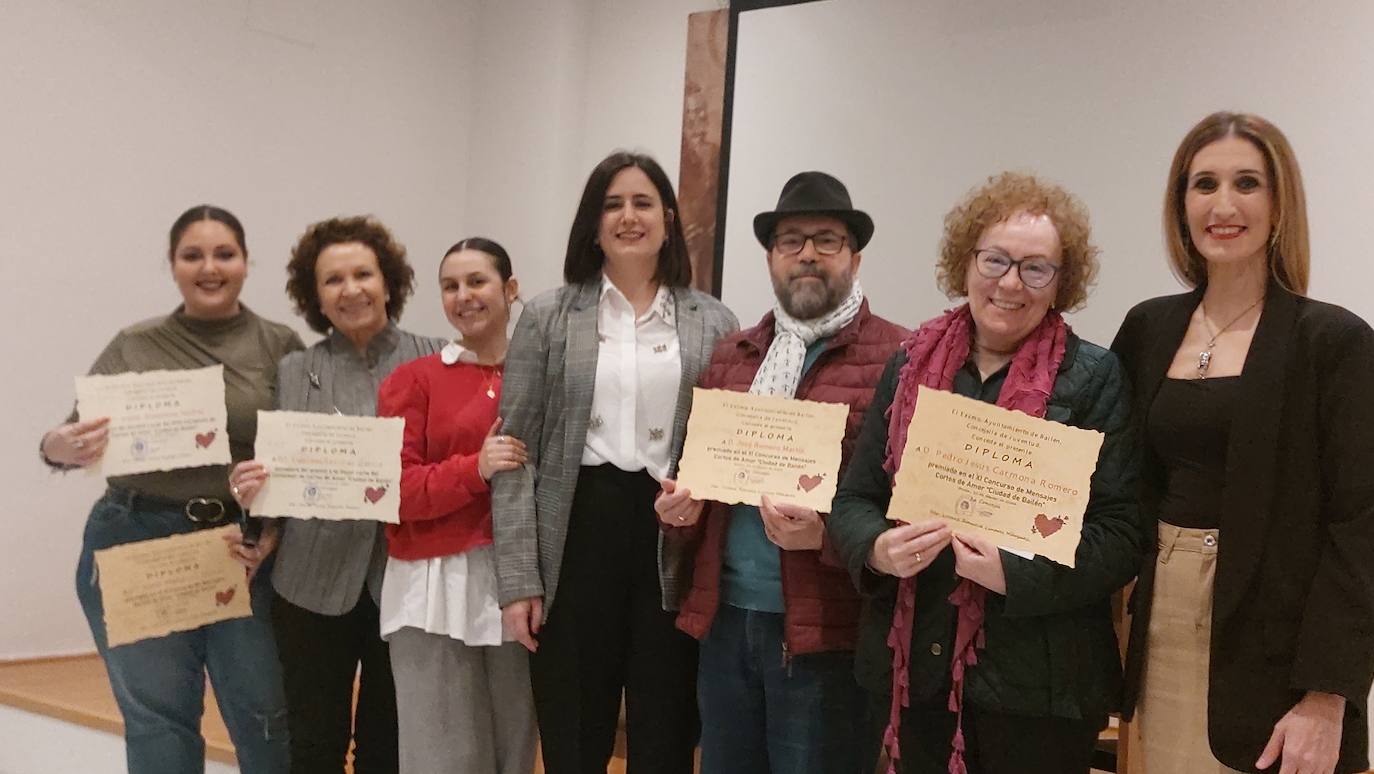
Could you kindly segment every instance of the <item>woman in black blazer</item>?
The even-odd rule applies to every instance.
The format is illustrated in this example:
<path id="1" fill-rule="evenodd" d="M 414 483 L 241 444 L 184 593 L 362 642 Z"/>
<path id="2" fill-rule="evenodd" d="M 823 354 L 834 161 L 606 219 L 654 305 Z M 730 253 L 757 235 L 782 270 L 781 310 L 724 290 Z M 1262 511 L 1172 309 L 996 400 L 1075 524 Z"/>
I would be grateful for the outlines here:
<path id="1" fill-rule="evenodd" d="M 1131 754 L 1133 772 L 1270 771 L 1296 774 L 1365 771 L 1367 764 L 1366 704 L 1374 665 L 1374 460 L 1374 330 L 1346 309 L 1306 298 L 1309 258 L 1305 202 L 1298 166 L 1285 136 L 1265 120 L 1246 114 L 1216 113 L 1194 127 L 1174 154 L 1165 201 L 1164 228 L 1173 270 L 1193 292 L 1144 301 L 1129 312 L 1113 345 L 1132 380 L 1135 410 L 1146 446 L 1142 471 L 1144 512 L 1157 518 L 1157 549 L 1147 557 L 1131 605 L 1133 614 L 1126 668 L 1125 716 L 1137 721 L 1142 743 Z"/>

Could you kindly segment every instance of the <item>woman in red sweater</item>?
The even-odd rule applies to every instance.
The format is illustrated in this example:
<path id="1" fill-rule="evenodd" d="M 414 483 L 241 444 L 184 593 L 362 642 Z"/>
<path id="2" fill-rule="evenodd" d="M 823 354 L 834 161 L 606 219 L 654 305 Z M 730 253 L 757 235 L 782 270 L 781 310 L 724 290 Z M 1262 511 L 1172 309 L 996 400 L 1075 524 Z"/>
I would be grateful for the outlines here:
<path id="1" fill-rule="evenodd" d="M 493 241 L 474 237 L 453 245 L 442 260 L 439 275 L 444 313 L 461 336 L 438 353 L 398 367 L 379 387 L 378 414 L 405 419 L 399 525 L 387 525 L 389 554 L 381 600 L 381 634 L 389 643 L 397 694 L 401 774 L 450 770 L 486 774 L 530 774 L 534 764 L 536 733 L 526 651 L 504 633 L 497 598 L 488 480 L 495 472 L 517 468 L 527 460 L 523 442 L 501 435 L 498 409 L 510 311 L 518 290 L 507 251 Z"/>

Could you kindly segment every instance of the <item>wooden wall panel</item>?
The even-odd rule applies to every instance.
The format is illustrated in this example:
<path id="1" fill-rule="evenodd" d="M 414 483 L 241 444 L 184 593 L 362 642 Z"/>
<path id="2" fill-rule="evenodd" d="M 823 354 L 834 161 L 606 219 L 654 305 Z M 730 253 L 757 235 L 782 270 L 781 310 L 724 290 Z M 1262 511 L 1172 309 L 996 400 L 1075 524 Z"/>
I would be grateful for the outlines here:
<path id="1" fill-rule="evenodd" d="M 680 212 L 694 272 L 693 286 L 708 293 L 717 292 L 715 244 L 716 240 L 720 158 L 725 97 L 725 79 L 729 21 L 729 10 L 720 10 L 689 14 L 679 189 Z"/>

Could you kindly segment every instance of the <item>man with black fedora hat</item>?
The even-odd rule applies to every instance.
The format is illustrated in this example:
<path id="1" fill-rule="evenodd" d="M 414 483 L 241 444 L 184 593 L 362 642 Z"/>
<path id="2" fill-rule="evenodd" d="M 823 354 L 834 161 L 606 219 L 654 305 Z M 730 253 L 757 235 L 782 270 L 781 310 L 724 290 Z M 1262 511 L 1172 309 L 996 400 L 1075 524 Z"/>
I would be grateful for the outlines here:
<path id="1" fill-rule="evenodd" d="M 860 601 L 847 572 L 826 544 L 823 513 L 766 497 L 760 507 L 697 501 L 667 480 L 655 505 L 670 539 L 696 541 L 692 586 L 683 602 L 677 626 L 700 640 L 698 688 L 702 727 L 702 773 L 771 772 L 872 773 L 880 740 L 864 738 L 867 704 L 852 674 Z M 754 232 L 762 246 L 775 293 L 775 306 L 757 325 L 721 340 L 700 382 L 703 387 L 847 404 L 849 412 L 842 448 L 841 476 L 855 443 L 876 382 L 908 331 L 869 312 L 858 277 L 863 251 L 875 231 L 871 216 L 854 208 L 845 185 L 829 174 L 810 170 L 793 176 L 783 187 L 775 208 L 754 217 Z"/>

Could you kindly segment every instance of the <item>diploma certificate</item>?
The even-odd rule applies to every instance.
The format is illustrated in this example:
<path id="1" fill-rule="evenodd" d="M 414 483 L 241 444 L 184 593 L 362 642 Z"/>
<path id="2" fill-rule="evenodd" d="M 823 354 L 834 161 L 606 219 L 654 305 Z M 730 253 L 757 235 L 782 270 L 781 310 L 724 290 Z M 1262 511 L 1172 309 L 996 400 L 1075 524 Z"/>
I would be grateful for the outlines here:
<path id="1" fill-rule="evenodd" d="M 722 390 L 696 388 L 676 483 L 690 490 L 693 499 L 759 505 L 762 496 L 828 513 L 836 490 L 848 406 Z"/>
<path id="2" fill-rule="evenodd" d="M 237 524 L 118 546 L 94 552 L 102 597 L 108 645 L 112 647 L 195 628 L 208 624 L 252 615 L 244 567 L 231 557 L 222 535 L 239 529 Z"/>
<path id="3" fill-rule="evenodd" d="M 921 386 L 888 511 L 890 517 L 910 522 L 931 519 L 947 520 L 955 533 L 977 534 L 1016 552 L 1034 553 L 1072 568 L 1103 436 L 1100 432 L 1071 427 L 954 394 Z"/>
<path id="4" fill-rule="evenodd" d="M 141 373 L 80 376 L 75 381 L 78 414 L 83 420 L 110 416 L 108 445 L 98 465 L 91 468 L 104 476 L 118 476 L 231 463 L 231 456 L 226 428 L 227 415 L 222 364 L 198 369 L 149 371 Z"/>
<path id="5" fill-rule="evenodd" d="M 255 516 L 378 521 L 399 524 L 399 491 L 404 420 L 400 418 L 382 418 L 285 411 L 259 411 L 255 458 L 266 465 L 270 475 L 251 506 Z"/>

